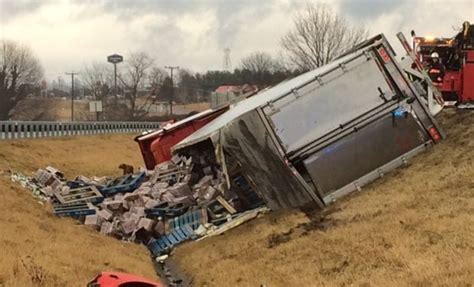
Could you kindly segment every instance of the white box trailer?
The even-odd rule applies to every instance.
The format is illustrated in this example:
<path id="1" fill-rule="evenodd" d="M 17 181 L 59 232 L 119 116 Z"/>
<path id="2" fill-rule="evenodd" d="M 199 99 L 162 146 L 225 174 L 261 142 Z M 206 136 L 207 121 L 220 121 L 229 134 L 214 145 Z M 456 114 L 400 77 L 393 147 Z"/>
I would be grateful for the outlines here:
<path id="1" fill-rule="evenodd" d="M 301 206 L 315 203 L 322 207 L 380 177 L 389 171 L 407 162 L 409 158 L 425 150 L 433 144 L 441 140 L 444 136 L 431 114 L 395 59 L 395 54 L 385 37 L 381 34 L 365 42 L 330 64 L 304 74 L 236 104 L 228 111 L 175 146 L 174 152 L 181 153 L 206 141 L 226 155 L 220 159 L 225 165 L 225 158 L 230 157 L 240 165 L 242 173 L 256 192 L 271 209 Z"/>

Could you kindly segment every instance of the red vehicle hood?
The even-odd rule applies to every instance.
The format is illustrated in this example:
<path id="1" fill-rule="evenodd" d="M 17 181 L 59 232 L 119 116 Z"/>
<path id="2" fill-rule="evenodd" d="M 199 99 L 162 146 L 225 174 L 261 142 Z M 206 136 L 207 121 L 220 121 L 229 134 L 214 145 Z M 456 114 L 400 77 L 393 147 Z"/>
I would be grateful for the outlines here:
<path id="1" fill-rule="evenodd" d="M 93 281 L 88 284 L 88 286 L 113 287 L 132 287 L 130 286 L 139 287 L 165 287 L 162 283 L 155 281 L 150 280 L 143 277 L 131 274 L 116 272 L 101 272 Z M 99 285 L 93 285 L 97 283 Z"/>

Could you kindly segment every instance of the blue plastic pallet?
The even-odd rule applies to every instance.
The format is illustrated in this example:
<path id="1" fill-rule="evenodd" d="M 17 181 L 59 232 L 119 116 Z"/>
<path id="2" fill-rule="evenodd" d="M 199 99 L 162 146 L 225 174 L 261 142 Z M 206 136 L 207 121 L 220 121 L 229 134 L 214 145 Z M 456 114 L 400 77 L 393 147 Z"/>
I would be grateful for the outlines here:
<path id="1" fill-rule="evenodd" d="M 53 207 L 53 213 L 59 216 L 64 216 L 77 217 L 94 214 L 96 213 L 96 211 L 94 207 L 91 203 L 81 202 L 80 203 L 64 204 L 54 204 Z"/>
<path id="2" fill-rule="evenodd" d="M 138 188 L 145 178 L 145 172 L 141 172 L 133 175 L 128 175 L 118 178 L 100 190 L 105 197 L 109 197 L 114 195 L 118 193 L 124 193 L 131 192 Z"/>
<path id="3" fill-rule="evenodd" d="M 81 203 L 90 202 L 96 204 L 102 202 L 104 199 L 103 195 L 99 191 L 95 186 L 87 186 L 78 188 L 55 192 L 54 195 L 58 201 L 62 204 L 66 204 Z"/>
<path id="4" fill-rule="evenodd" d="M 152 241 L 148 246 L 149 250 L 151 251 L 154 256 L 159 256 L 163 252 L 170 249 L 179 244 L 194 236 L 194 230 L 188 225 L 183 226 L 175 228 L 172 232 L 159 238 Z"/>
<path id="5" fill-rule="evenodd" d="M 77 181 L 67 181 L 66 184 L 69 188 L 74 189 L 88 186 L 91 185 L 84 182 L 80 181 L 79 181 L 75 180 Z"/>
<path id="6" fill-rule="evenodd" d="M 197 210 L 188 212 L 182 215 L 169 220 L 169 225 L 171 229 L 172 230 L 176 228 L 188 225 L 194 230 L 198 228 L 201 223 L 202 216 L 202 212 L 200 208 Z"/>
<path id="7" fill-rule="evenodd" d="M 151 242 L 148 246 L 153 255 L 158 256 L 163 252 L 186 240 L 191 238 L 195 238 L 194 230 L 198 228 L 201 223 L 205 223 L 207 220 L 207 218 L 203 218 L 203 211 L 200 209 L 194 211 L 190 211 L 182 215 L 169 220 L 168 223 L 169 223 L 170 231 L 167 235 L 164 235 L 155 240 Z"/>
<path id="8" fill-rule="evenodd" d="M 245 193 L 245 197 L 249 203 L 249 209 L 253 209 L 262 205 L 263 201 L 262 200 L 252 188 L 249 183 L 243 176 L 239 174 L 232 179 L 236 185 L 240 187 L 241 190 Z"/>
<path id="9" fill-rule="evenodd" d="M 148 216 L 161 217 L 174 217 L 185 212 L 188 207 L 187 206 L 183 206 L 180 204 L 175 206 L 157 207 L 149 209 L 146 209 L 145 212 Z"/>

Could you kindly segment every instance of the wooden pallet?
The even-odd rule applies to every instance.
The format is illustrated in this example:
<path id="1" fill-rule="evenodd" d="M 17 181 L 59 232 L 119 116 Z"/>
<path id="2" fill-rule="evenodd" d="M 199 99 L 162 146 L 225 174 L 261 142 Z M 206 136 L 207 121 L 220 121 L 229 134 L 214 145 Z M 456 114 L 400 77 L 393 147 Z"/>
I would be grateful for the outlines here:
<path id="1" fill-rule="evenodd" d="M 236 209 L 226 200 L 221 196 L 220 195 L 216 197 L 216 199 L 230 214 L 234 214 L 237 213 Z"/>
<path id="2" fill-rule="evenodd" d="M 60 203 L 65 204 L 75 203 L 82 202 L 86 202 L 99 203 L 103 201 L 104 197 L 95 186 L 87 186 L 73 189 L 66 191 L 55 192 L 54 195 Z"/>
<path id="3" fill-rule="evenodd" d="M 243 212 L 244 213 L 237 214 L 233 216 L 232 220 L 229 221 L 221 225 L 216 229 L 207 231 L 206 234 L 198 239 L 196 240 L 198 241 L 202 240 L 206 238 L 214 236 L 219 235 L 246 222 L 255 218 L 261 213 L 265 213 L 269 211 L 270 210 L 266 207 L 261 207 L 256 209 Z"/>
<path id="4" fill-rule="evenodd" d="M 206 207 L 210 218 L 213 220 L 209 221 L 216 225 L 222 224 L 223 223 L 227 221 L 227 217 L 230 215 L 231 216 L 238 213 L 238 212 L 234 206 L 232 205 L 230 201 L 226 200 L 223 196 L 219 195 L 213 200 L 208 203 Z"/>
<path id="5" fill-rule="evenodd" d="M 54 204 L 53 207 L 53 213 L 59 216 L 66 216 L 77 217 L 89 215 L 97 213 L 96 212 L 96 210 L 92 204 L 93 203 L 87 202 L 78 202 L 80 203 L 64 204 Z"/>
<path id="6" fill-rule="evenodd" d="M 108 183 L 105 187 L 100 190 L 104 197 L 108 197 L 112 196 L 118 193 L 124 193 L 131 192 L 138 188 L 145 178 L 145 172 L 142 172 L 131 175 L 127 175 L 118 178 L 113 181 Z"/>
<path id="7" fill-rule="evenodd" d="M 184 168 L 178 167 L 173 169 L 162 171 L 161 171 L 150 180 L 150 181 L 154 183 L 159 182 L 170 181 L 172 180 L 179 181 L 179 179 L 183 178 L 189 173 L 188 168 Z"/>

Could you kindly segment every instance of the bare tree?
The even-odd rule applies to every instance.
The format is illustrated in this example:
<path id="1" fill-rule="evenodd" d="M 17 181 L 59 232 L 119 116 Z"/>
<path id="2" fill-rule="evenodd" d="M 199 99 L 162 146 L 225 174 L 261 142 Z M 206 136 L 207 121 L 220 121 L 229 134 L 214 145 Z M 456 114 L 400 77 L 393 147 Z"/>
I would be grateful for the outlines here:
<path id="1" fill-rule="evenodd" d="M 241 67 L 242 69 L 246 69 L 256 73 L 260 73 L 273 71 L 276 67 L 276 63 L 273 59 L 270 54 L 263 52 L 260 51 L 252 53 L 251 54 L 245 57 L 241 60 Z"/>
<path id="2" fill-rule="evenodd" d="M 164 69 L 157 67 L 153 67 L 150 71 L 150 72 L 148 76 L 148 80 L 151 90 L 151 94 L 154 98 L 158 97 L 158 95 L 160 91 L 164 81 L 168 76 L 168 74 Z"/>
<path id="3" fill-rule="evenodd" d="M 185 68 L 181 68 L 178 72 L 177 86 L 175 89 L 176 93 L 176 97 L 179 102 L 186 103 L 192 103 L 199 102 L 199 100 L 207 98 L 204 94 L 208 91 L 204 91 L 199 85 L 195 73 Z"/>
<path id="4" fill-rule="evenodd" d="M 38 60 L 34 55 L 31 49 L 28 47 L 12 41 L 4 40 L 0 42 L 0 120 L 4 120 L 9 118 L 9 114 L 19 101 L 20 101 L 33 91 L 31 90 L 40 83 L 39 82 L 43 76 L 43 70 Z"/>
<path id="5" fill-rule="evenodd" d="M 113 84 L 113 73 L 108 64 L 96 62 L 88 66 L 86 66 L 82 74 L 82 79 L 86 88 L 89 90 L 93 98 L 100 101 L 105 101 L 110 91 L 110 88 Z"/>
<path id="6" fill-rule="evenodd" d="M 129 112 L 129 118 L 134 119 L 144 117 L 149 111 L 151 105 L 155 100 L 156 98 L 154 94 L 164 79 L 165 72 L 162 70 L 154 67 L 154 59 L 144 52 L 136 52 L 130 54 L 127 58 L 123 72 L 119 74 L 118 78 L 124 87 L 125 91 L 124 96 L 127 101 L 127 105 Z"/>
<path id="7" fill-rule="evenodd" d="M 258 51 L 250 54 L 242 59 L 240 67 L 244 73 L 249 73 L 250 79 L 245 79 L 252 84 L 256 84 L 260 88 L 267 86 L 272 82 L 272 76 L 275 72 L 283 69 L 283 68 L 278 61 L 274 59 L 271 55 L 265 52 Z"/>
<path id="8" fill-rule="evenodd" d="M 352 26 L 342 17 L 336 14 L 325 4 L 312 4 L 308 3 L 306 9 L 297 14 L 294 20 L 294 29 L 289 32 L 281 39 L 281 43 L 288 56 L 290 61 L 300 70 L 305 71 L 311 70 L 324 65 L 328 63 L 354 46 L 367 38 L 368 30 L 362 27 Z"/>

